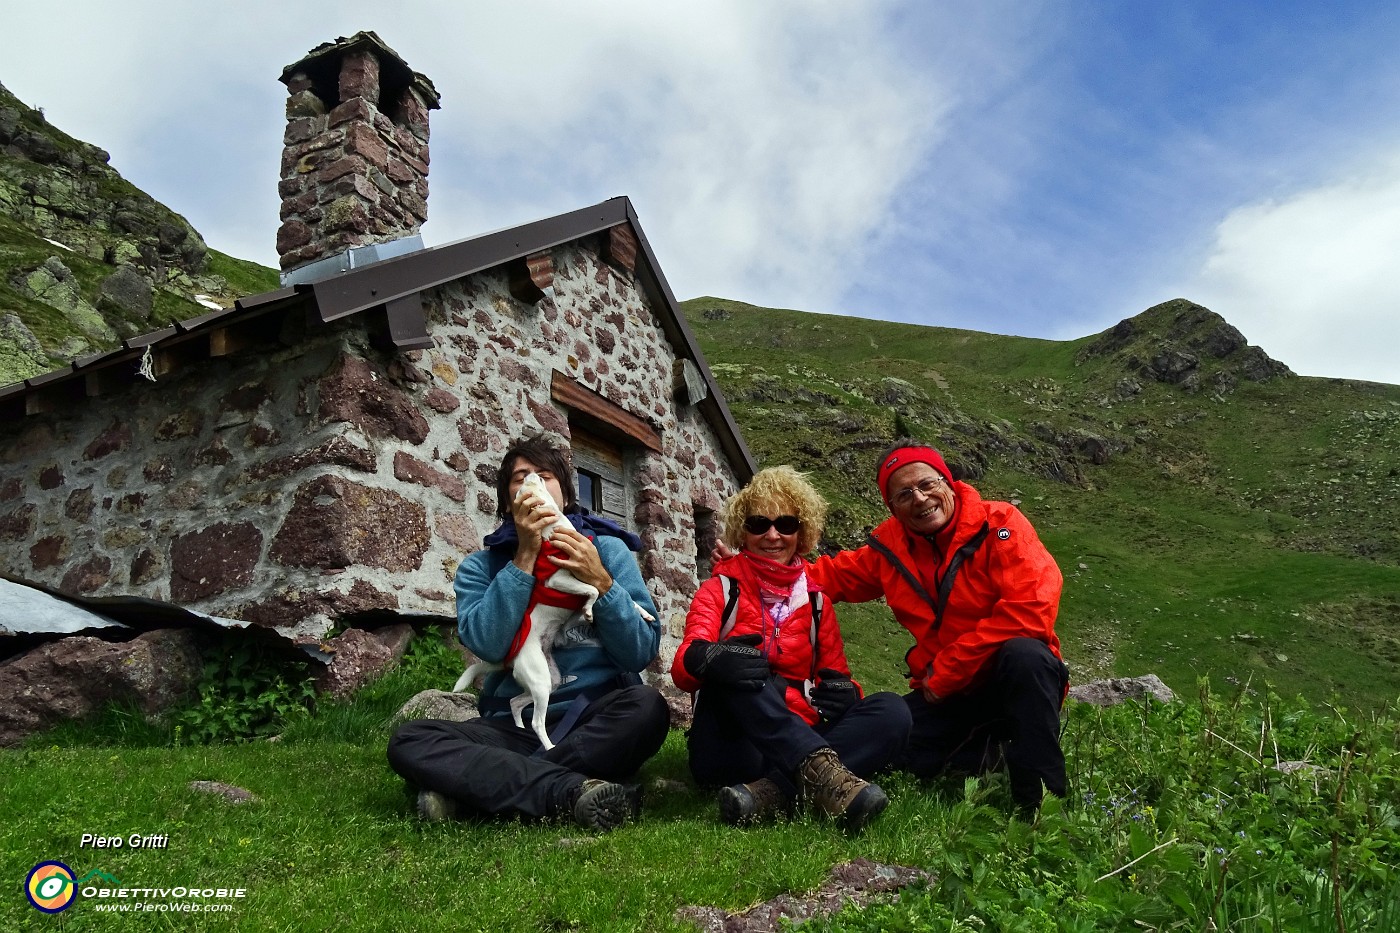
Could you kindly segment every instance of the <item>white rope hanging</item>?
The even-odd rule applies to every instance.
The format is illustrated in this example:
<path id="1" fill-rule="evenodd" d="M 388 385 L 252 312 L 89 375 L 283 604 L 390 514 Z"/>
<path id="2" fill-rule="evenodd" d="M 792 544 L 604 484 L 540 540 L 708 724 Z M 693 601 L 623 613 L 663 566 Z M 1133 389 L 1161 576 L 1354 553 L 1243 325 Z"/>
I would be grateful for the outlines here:
<path id="1" fill-rule="evenodd" d="M 138 370 L 138 374 L 153 382 L 157 380 L 153 370 L 153 358 L 150 344 L 145 347 Z"/>

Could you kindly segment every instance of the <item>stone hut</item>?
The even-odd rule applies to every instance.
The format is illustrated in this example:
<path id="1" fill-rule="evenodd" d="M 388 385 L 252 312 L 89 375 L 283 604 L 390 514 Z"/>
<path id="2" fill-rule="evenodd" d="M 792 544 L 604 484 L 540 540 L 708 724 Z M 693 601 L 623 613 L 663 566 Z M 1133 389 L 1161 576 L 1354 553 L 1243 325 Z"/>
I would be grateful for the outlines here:
<path id="1" fill-rule="evenodd" d="M 299 634 L 320 634 L 334 619 L 370 610 L 451 615 L 454 567 L 495 526 L 494 473 L 510 441 L 544 430 L 571 440 L 583 503 L 641 534 L 641 566 L 674 639 L 715 536 L 714 512 L 755 470 L 751 457 L 629 203 L 621 197 L 519 227 L 426 249 L 416 234 L 426 214 L 429 111 L 439 103 L 434 89 L 370 32 L 318 48 L 282 75 L 289 91 L 279 242 L 285 287 L 136 338 L 53 372 L 0 388 L 0 573 L 80 594 L 146 596 Z"/>

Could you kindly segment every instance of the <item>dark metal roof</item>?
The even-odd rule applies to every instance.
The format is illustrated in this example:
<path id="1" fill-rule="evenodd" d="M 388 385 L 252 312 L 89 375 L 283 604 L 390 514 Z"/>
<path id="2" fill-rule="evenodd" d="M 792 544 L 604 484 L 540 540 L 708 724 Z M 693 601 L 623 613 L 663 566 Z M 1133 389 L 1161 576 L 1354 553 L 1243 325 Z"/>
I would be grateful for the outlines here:
<path id="1" fill-rule="evenodd" d="M 756 470 L 755 463 L 657 261 L 628 197 L 616 197 L 595 205 L 523 225 L 445 244 L 355 269 L 321 281 L 276 290 L 239 299 L 232 308 L 214 311 L 123 342 L 122 348 L 81 358 L 75 363 L 0 390 L 0 420 L 24 416 L 28 397 L 63 382 L 102 373 L 120 382 L 136 381 L 140 362 L 147 350 L 159 351 L 208 336 L 217 332 L 254 322 L 272 312 L 303 306 L 309 319 L 329 322 L 369 311 L 389 315 L 392 308 L 413 307 L 409 300 L 426 290 L 627 223 L 638 242 L 637 281 L 655 306 L 665 334 L 679 356 L 694 361 L 710 391 L 698 406 L 716 431 L 725 452 L 744 484 Z M 410 336 L 394 341 L 402 348 L 425 346 Z"/>

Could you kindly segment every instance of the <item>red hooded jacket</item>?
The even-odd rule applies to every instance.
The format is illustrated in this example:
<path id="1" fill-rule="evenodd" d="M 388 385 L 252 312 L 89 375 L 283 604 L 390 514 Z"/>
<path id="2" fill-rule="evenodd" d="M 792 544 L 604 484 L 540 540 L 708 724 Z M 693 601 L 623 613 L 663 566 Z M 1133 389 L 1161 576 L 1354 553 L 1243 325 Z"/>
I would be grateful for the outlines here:
<path id="1" fill-rule="evenodd" d="M 695 692 L 704 684 L 685 669 L 682 658 L 693 641 L 717 641 L 722 627 L 725 604 L 721 576 L 738 580 L 739 592 L 734 628 L 727 637 L 761 633 L 763 641 L 760 647 L 775 674 L 790 681 L 785 697 L 789 709 L 812 726 L 819 722 L 819 715 L 800 690 L 792 685 L 811 679 L 815 669 L 830 668 L 849 678 L 850 672 L 838 623 L 830 599 L 826 599 L 818 628 L 815 666 L 812 659 L 811 624 L 812 605 L 810 601 L 798 608 L 775 629 L 762 608 L 757 578 L 748 560 L 741 554 L 720 561 L 714 568 L 714 576 L 703 582 L 692 602 L 687 617 L 684 636 L 671 664 L 671 675 L 677 686 L 686 692 Z M 809 592 L 819 589 L 809 574 Z"/>
<path id="2" fill-rule="evenodd" d="M 916 638 L 907 658 L 912 689 L 928 688 L 941 697 L 972 687 L 981 669 L 1002 643 L 1021 636 L 1042 640 L 1058 658 L 1061 652 L 1054 628 L 1063 581 L 1060 570 L 1025 516 L 1011 503 L 985 500 L 969 484 L 954 482 L 957 503 L 954 519 L 931 540 L 909 533 L 898 519 L 892 516 L 875 529 L 871 536 L 917 579 L 925 593 L 936 602 L 950 566 L 959 550 L 971 545 L 985 526 L 987 532 L 975 550 L 963 557 L 949 589 L 939 624 L 935 624 L 935 611 L 889 558 L 871 544 L 817 559 L 809 574 L 832 601 L 863 602 L 884 596 L 899 623 Z"/>

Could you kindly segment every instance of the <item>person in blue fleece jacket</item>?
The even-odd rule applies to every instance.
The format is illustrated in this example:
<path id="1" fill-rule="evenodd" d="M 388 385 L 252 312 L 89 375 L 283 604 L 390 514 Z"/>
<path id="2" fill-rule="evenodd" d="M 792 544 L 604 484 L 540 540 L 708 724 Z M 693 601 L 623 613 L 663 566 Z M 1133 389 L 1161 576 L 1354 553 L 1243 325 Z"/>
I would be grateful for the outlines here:
<path id="1" fill-rule="evenodd" d="M 639 674 L 659 652 L 660 635 L 655 609 L 633 554 L 642 544 L 636 536 L 578 506 L 567 452 L 536 436 L 516 444 L 505 454 L 497 478 L 498 512 L 504 523 L 458 566 L 455 582 L 459 640 L 484 661 L 505 661 L 540 581 L 559 566 L 600 590 L 591 622 L 564 628 L 551 647 L 561 682 L 550 696 L 548 731 L 555 747 L 546 751 L 529 725 L 532 707 L 526 706 L 523 729 L 515 726 L 507 704 L 522 690 L 507 670 L 487 674 L 479 700 L 481 718 L 462 722 L 427 719 L 403 723 L 389 740 L 390 766 L 418 790 L 418 811 L 424 819 L 435 820 L 467 815 L 514 815 L 538 819 L 570 819 L 585 827 L 607 831 L 640 814 L 640 787 L 624 782 L 660 748 L 669 726 L 668 708 L 658 691 L 642 684 Z M 542 531 L 556 515 L 535 495 L 514 498 L 525 477 L 537 472 L 573 527 L 553 534 L 557 556 L 542 556 Z"/>

